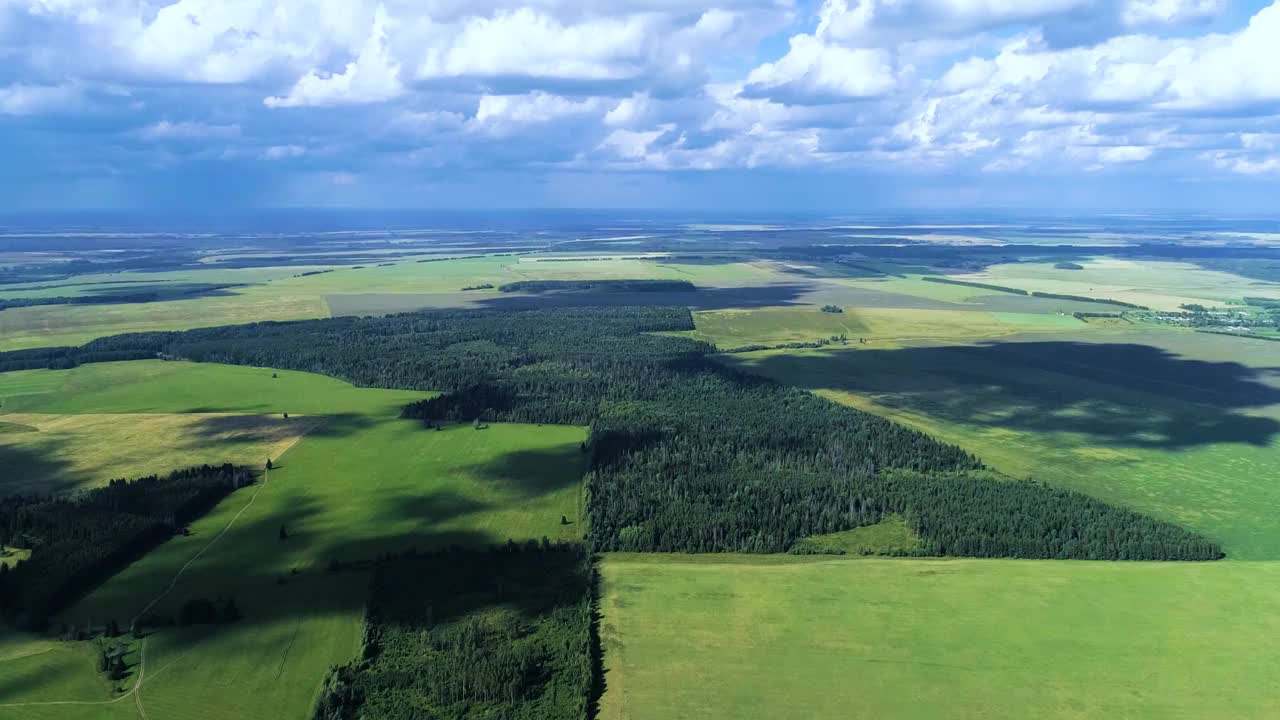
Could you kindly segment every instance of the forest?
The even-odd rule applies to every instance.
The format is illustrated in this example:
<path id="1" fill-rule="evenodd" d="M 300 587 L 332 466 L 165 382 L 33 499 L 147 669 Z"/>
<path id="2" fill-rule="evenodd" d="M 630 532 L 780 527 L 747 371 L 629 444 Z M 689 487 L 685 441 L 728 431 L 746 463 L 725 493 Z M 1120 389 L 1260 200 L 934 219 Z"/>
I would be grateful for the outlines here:
<path id="1" fill-rule="evenodd" d="M 502 292 L 515 292 L 538 293 L 561 291 L 634 293 L 639 292 L 693 292 L 697 289 L 690 281 L 678 280 L 641 279 L 593 279 L 589 280 L 534 280 L 520 281 L 504 284 L 497 288 Z"/>
<path id="2" fill-rule="evenodd" d="M 1051 293 L 1037 291 L 1031 293 L 1032 296 L 1042 298 L 1110 305 L 1140 310 L 1149 310 L 1149 307 L 1117 300 L 1106 298 L 1099 298 L 1075 295 Z"/>
<path id="3" fill-rule="evenodd" d="M 927 276 L 923 276 L 921 280 L 935 283 L 969 287 L 1021 295 L 1029 295 L 1028 291 L 1021 289 L 1005 286 L 985 283 L 957 280 L 946 278 Z"/>
<path id="4" fill-rule="evenodd" d="M 886 420 L 720 364 L 710 344 L 654 332 L 694 329 L 688 309 L 639 307 L 435 311 L 378 318 L 351 318 L 232 326 L 173 333 L 142 333 L 102 339 L 78 348 L 0 354 L 0 367 L 37 365 L 42 359 L 59 368 L 105 358 L 160 357 L 300 370 L 327 374 L 362 386 L 444 391 L 441 396 L 405 407 L 404 416 L 424 420 L 505 421 L 590 425 L 587 518 L 591 548 L 596 551 L 783 552 L 805 537 L 877 523 L 886 513 L 899 513 L 922 540 L 926 554 L 989 557 L 1175 560 L 1211 560 L 1224 556 L 1218 545 L 1176 526 L 1074 492 L 1032 482 L 1011 482 L 998 478 L 967 452 Z"/>
<path id="5" fill-rule="evenodd" d="M 490 718 L 565 720 L 589 717 L 588 708 L 598 687 L 600 653 L 593 640 L 593 571 L 589 554 L 580 546 L 544 543 L 513 544 L 485 551 L 454 550 L 420 555 L 412 554 L 381 561 L 373 573 L 362 651 L 354 663 L 331 670 L 314 716 L 318 720 L 352 720 L 375 717 L 387 720 Z"/>
<path id="6" fill-rule="evenodd" d="M 0 509 L 0 544 L 31 549 L 31 558 L 11 568 L 0 566 L 0 614 L 13 620 L 20 628 L 43 629 L 49 617 L 208 510 L 230 492 L 255 480 L 252 470 L 231 465 L 213 466 L 206 465 L 132 480 L 119 479 L 72 497 L 19 496 L 6 498 Z"/>

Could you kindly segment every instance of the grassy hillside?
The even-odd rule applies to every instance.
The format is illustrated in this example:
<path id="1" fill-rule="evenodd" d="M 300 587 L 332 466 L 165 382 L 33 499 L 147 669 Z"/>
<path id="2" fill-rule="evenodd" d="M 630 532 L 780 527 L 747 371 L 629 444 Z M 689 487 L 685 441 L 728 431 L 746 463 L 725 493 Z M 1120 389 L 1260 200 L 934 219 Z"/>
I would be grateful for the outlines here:
<path id="1" fill-rule="evenodd" d="M 603 564 L 602 636 L 606 666 L 603 720 L 720 719 L 751 717 L 975 719 L 1024 718 L 1270 718 L 1280 704 L 1280 687 L 1273 681 L 1280 651 L 1270 639 L 1280 628 L 1280 563 L 1167 564 L 981 560 L 839 559 L 723 556 L 623 556 L 610 556 Z"/>
<path id="2" fill-rule="evenodd" d="M 86 367 L 62 373 L 23 373 L 24 402 L 43 400 L 60 411 L 121 410 L 174 413 L 200 408 L 247 411 L 270 407 L 332 408 L 336 413 L 285 454 L 263 482 L 233 494 L 189 529 L 132 565 L 64 614 L 68 622 L 102 624 L 113 618 L 125 624 L 158 597 L 151 611 L 170 617 L 187 598 L 234 596 L 246 617 L 233 625 L 163 628 L 134 645 L 130 683 L 145 676 L 136 698 L 101 706 L 11 705 L 56 700 L 109 700 L 113 697 L 90 663 L 40 656 L 61 663 L 42 683 L 6 684 L 0 718 L 26 718 L 43 711 L 57 717 L 102 717 L 140 701 L 151 717 L 305 717 L 329 666 L 350 660 L 358 645 L 368 577 L 367 560 L 402 549 L 499 543 L 509 539 L 577 539 L 582 532 L 579 510 L 584 428 L 497 424 L 482 430 L 459 424 L 436 431 L 396 416 L 399 400 L 424 394 L 357 389 L 327 378 L 284 372 L 273 382 L 269 370 L 175 363 L 125 363 Z M 9 666 L 0 660 L 0 679 L 41 673 L 41 666 L 17 659 Z M 88 382 L 95 372 L 119 382 Z"/>

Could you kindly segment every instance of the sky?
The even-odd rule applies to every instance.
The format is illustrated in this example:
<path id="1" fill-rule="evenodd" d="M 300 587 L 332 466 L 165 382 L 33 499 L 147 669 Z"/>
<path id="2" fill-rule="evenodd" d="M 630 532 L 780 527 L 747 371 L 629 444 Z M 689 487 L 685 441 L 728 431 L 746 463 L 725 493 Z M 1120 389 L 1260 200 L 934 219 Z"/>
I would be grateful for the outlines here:
<path id="1" fill-rule="evenodd" d="M 691 210 L 867 211 L 877 208 L 1027 208 L 1100 211 L 1151 209 L 1251 213 L 1273 209 L 1280 184 L 1280 2 L 1211 0 L 134 0 L 0 0 L 0 209 L 220 209 L 288 207 L 470 209 L 525 208 L 645 208 Z"/>

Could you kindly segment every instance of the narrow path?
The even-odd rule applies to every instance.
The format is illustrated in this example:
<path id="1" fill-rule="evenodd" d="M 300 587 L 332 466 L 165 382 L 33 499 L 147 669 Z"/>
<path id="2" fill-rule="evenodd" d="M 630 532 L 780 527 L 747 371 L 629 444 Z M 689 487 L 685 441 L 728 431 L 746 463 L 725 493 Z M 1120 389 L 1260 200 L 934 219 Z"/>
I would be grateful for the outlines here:
<path id="1" fill-rule="evenodd" d="M 142 720 L 150 720 L 143 706 L 140 693 L 145 678 L 147 638 L 143 638 L 140 644 L 138 674 L 133 686 L 130 690 L 110 700 L 94 701 L 74 700 L 25 702 L 0 704 L 0 708 L 70 705 L 91 706 L 111 705 L 132 698 Z M 131 625 L 148 612 L 174 589 L 181 578 L 191 565 L 223 537 L 255 502 L 258 496 L 269 483 L 270 470 L 264 470 L 264 477 L 262 483 L 258 485 L 249 500 L 228 522 L 217 535 L 208 542 L 179 569 L 164 590 L 144 606 L 131 621 Z M 308 434 L 325 423 L 318 423 L 299 436 L 287 447 L 282 450 L 280 454 L 284 454 L 298 443 Z"/>
<path id="2" fill-rule="evenodd" d="M 111 705 L 132 697 L 142 720 L 150 720 L 143 706 L 140 693 L 144 681 L 146 666 L 146 650 L 147 638 L 143 638 L 139 646 L 139 657 L 138 674 L 131 689 L 117 697 L 109 700 L 95 701 L 66 700 L 62 701 L 44 701 L 9 703 L 0 704 L 0 708 L 69 705 L 94 706 Z M 172 591 L 188 568 L 226 534 L 246 511 L 254 504 L 258 496 L 269 483 L 270 470 L 264 470 L 263 482 L 258 484 L 249 500 L 228 522 L 219 533 L 207 543 L 178 570 L 166 588 L 154 598 L 132 619 L 131 624 L 143 616 Z M 284 455 L 309 434 L 325 423 L 322 421 L 315 424 L 302 433 L 288 446 L 280 451 L 280 456 Z"/>
<path id="3" fill-rule="evenodd" d="M 244 505 L 219 533 L 206 544 L 179 569 L 165 589 L 148 603 L 131 621 L 131 626 L 144 616 L 158 603 L 172 591 L 188 568 L 231 529 L 239 518 L 252 506 L 263 489 L 268 485 L 270 470 L 264 470 L 264 478 L 262 483 L 258 486 L 248 502 Z"/>

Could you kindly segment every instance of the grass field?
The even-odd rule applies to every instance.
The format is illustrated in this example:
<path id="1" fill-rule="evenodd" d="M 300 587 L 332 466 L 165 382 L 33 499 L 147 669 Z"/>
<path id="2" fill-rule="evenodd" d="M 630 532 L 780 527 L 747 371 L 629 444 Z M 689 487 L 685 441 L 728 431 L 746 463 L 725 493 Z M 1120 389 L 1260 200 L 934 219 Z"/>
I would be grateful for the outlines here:
<path id="1" fill-rule="evenodd" d="M 1072 317 L 1053 314 L 999 313 L 977 310 L 880 307 L 847 307 L 843 313 L 824 313 L 817 307 L 716 310 L 694 313 L 696 330 L 687 334 L 726 349 L 754 344 L 773 345 L 822 339 L 841 334 L 847 335 L 854 344 L 863 339 L 867 346 L 876 348 L 895 347 L 929 341 L 938 342 L 1004 337 L 1031 332 L 1076 331 L 1089 326 Z"/>
<path id="2" fill-rule="evenodd" d="M 356 388 L 346 383 L 314 374 L 222 365 L 153 361 L 90 364 L 67 371 L 40 370 L 0 374 L 0 461 L 7 471 L 0 480 L 0 494 L 65 491 L 103 483 L 110 479 L 160 473 L 197 464 L 231 462 L 257 466 L 286 450 L 306 434 L 342 433 L 370 414 L 394 416 L 402 405 L 425 395 L 421 393 Z"/>
<path id="3" fill-rule="evenodd" d="M 328 309 L 320 295 L 286 292 L 276 293 L 250 288 L 243 291 L 231 291 L 226 296 L 144 303 L 104 305 L 56 305 L 15 308 L 0 312 L 0 351 L 49 346 L 79 345 L 99 337 L 128 332 L 174 330 L 271 320 L 286 320 L 328 317 Z"/>
<path id="4" fill-rule="evenodd" d="M 924 546 L 923 541 L 908 525 L 904 516 L 890 513 L 875 524 L 844 531 L 807 537 L 798 542 L 791 551 L 799 554 L 856 555 L 916 555 Z"/>
<path id="5" fill-rule="evenodd" d="M 180 467 L 228 462 L 255 466 L 281 454 L 306 434 L 325 424 L 324 416 L 241 415 L 208 413 L 154 414 L 34 414 L 5 414 L 3 423 L 23 429 L 6 432 L 4 424 L 0 424 L 0 464 L 8 470 L 0 482 L 0 495 L 59 492 L 103 484 L 112 479 L 164 473 Z"/>
<path id="6" fill-rule="evenodd" d="M 100 720 L 135 719 L 140 717 L 130 697 L 116 702 L 105 701 L 112 689 L 106 680 L 95 670 L 91 645 L 84 643 L 66 643 L 0 630 L 0 717 L 39 720 L 85 719 Z M 7 706 L 20 698 L 26 702 L 66 703 L 45 705 Z"/>
<path id="7" fill-rule="evenodd" d="M 26 406 L 71 412 L 161 413 L 164 418 L 199 410 L 251 412 L 288 407 L 314 412 L 327 408 L 335 413 L 282 456 L 264 482 L 237 491 L 190 527 L 191 535 L 175 537 L 123 571 L 64 614 L 64 619 L 78 624 L 128 621 L 157 597 L 153 612 L 172 616 L 187 598 L 235 596 L 246 617 L 232 626 L 163 629 L 145 639 L 145 666 L 134 666 L 130 683 L 145 674 L 136 698 L 107 705 L 27 705 L 65 699 L 101 702 L 113 697 L 89 664 L 58 657 L 56 673 L 21 659 L 0 666 L 0 681 L 44 672 L 43 682 L 0 684 L 0 717 L 110 717 L 141 702 L 149 717 L 182 718 L 304 717 L 329 666 L 349 660 L 358 646 L 367 582 L 367 561 L 389 551 L 457 544 L 472 545 L 541 538 L 580 538 L 580 482 L 584 461 L 579 447 L 586 430 L 573 427 L 496 424 L 482 431 L 460 424 L 436 432 L 397 417 L 400 404 L 424 394 L 358 389 L 328 378 L 281 371 L 274 381 L 269 370 L 183 363 L 143 362 L 93 365 L 59 373 L 42 371 L 5 376 L 8 392 Z M 337 572 L 329 571 L 332 560 L 354 563 Z M 288 540 L 278 539 L 280 526 L 287 527 Z"/>
<path id="8" fill-rule="evenodd" d="M 0 409 L 9 413 L 222 413 L 255 414 L 288 412 L 303 415 L 394 414 L 406 403 L 424 396 L 419 392 L 358 388 L 339 380 L 310 373 L 205 363 L 150 360 L 86 365 L 66 371 L 36 370 L 0 374 Z"/>
<path id="9" fill-rule="evenodd" d="M 602 636 L 606 668 L 602 720 L 801 718 L 811 720 L 857 718 L 983 719 L 1002 718 L 1272 718 L 1280 705 L 1279 646 L 1272 641 L 1280 626 L 1280 563 L 1147 563 L 626 555 L 609 557 L 603 564 Z"/>

